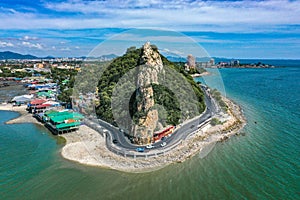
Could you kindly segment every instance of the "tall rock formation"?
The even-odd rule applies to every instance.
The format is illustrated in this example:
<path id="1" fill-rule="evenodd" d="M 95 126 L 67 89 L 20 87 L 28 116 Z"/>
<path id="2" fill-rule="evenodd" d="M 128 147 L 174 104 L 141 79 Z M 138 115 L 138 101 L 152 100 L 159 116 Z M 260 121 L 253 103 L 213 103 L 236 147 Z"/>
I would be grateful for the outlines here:
<path id="1" fill-rule="evenodd" d="M 151 46 L 149 42 L 146 42 L 142 48 L 142 53 L 140 58 L 140 62 L 138 67 L 137 82 L 137 88 L 138 88 L 136 93 L 138 118 L 136 124 L 132 126 L 132 131 L 134 139 L 134 143 L 139 144 L 147 144 L 152 141 L 153 133 L 157 125 L 158 119 L 158 111 L 152 108 L 155 104 L 153 96 L 153 89 L 150 83 L 154 83 L 158 84 L 158 74 L 164 72 L 162 59 L 156 49 L 154 50 Z"/>

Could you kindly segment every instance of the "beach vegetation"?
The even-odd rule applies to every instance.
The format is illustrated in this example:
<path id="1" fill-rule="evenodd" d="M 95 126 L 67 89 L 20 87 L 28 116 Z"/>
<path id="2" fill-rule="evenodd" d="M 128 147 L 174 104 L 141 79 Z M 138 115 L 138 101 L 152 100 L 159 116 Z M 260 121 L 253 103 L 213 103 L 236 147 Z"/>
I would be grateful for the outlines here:
<path id="1" fill-rule="evenodd" d="M 212 96 L 217 102 L 218 104 L 224 112 L 227 112 L 228 111 L 228 107 L 226 103 L 223 101 L 221 93 L 216 89 L 213 89 L 211 92 Z"/>
<path id="2" fill-rule="evenodd" d="M 212 118 L 211 122 L 209 123 L 213 126 L 217 126 L 216 125 L 222 124 L 220 120 L 216 118 Z"/>

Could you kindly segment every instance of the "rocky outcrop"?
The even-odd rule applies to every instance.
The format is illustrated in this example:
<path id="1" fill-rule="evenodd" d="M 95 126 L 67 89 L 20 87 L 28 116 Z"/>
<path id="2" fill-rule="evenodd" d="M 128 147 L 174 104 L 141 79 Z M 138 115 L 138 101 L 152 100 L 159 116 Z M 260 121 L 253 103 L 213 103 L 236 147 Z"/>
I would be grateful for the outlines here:
<path id="1" fill-rule="evenodd" d="M 154 103 L 155 104 L 153 96 L 153 89 L 150 83 L 154 83 L 158 84 L 158 74 L 163 72 L 163 64 L 160 56 L 158 52 L 152 48 L 148 41 L 142 48 L 142 53 L 140 59 L 140 65 L 138 66 L 137 83 L 137 91 L 136 95 L 137 103 L 137 112 L 139 117 L 137 120 L 136 124 L 133 125 L 132 130 L 133 135 L 134 139 L 134 143 L 139 144 L 147 144 L 152 141 L 153 133 L 157 125 L 158 121 L 158 111 L 155 109 L 153 109 Z"/>

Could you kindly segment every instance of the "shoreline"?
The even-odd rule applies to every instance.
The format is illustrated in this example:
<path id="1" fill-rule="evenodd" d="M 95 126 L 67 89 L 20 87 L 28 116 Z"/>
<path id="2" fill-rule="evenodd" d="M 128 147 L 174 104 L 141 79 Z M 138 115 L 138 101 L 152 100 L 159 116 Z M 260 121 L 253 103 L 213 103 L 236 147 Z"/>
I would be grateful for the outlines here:
<path id="1" fill-rule="evenodd" d="M 64 158 L 78 163 L 93 166 L 112 169 L 125 172 L 136 173 L 143 173 L 158 170 L 174 163 L 181 163 L 197 154 L 202 155 L 208 148 L 212 149 L 211 146 L 218 142 L 222 142 L 235 135 L 239 135 L 239 131 L 246 125 L 246 120 L 243 114 L 241 107 L 232 101 L 224 97 L 222 97 L 228 106 L 229 114 L 225 114 L 221 116 L 221 120 L 227 121 L 222 124 L 214 126 L 208 124 L 200 130 L 187 138 L 182 142 L 177 147 L 161 156 L 146 158 L 129 158 L 117 155 L 107 149 L 105 139 L 99 133 L 84 125 L 80 127 L 76 134 L 69 133 L 60 135 L 66 139 L 67 143 L 62 149 L 61 153 Z"/>
<path id="2" fill-rule="evenodd" d="M 72 132 L 60 135 L 62 137 L 67 141 L 61 150 L 61 156 L 66 159 L 71 161 L 90 166 L 112 169 L 125 172 L 136 173 L 143 173 L 158 170 L 174 163 L 181 163 L 197 154 L 204 158 L 208 148 L 210 151 L 215 143 L 224 141 L 235 135 L 238 135 L 240 130 L 245 126 L 246 120 L 240 107 L 232 101 L 224 97 L 222 97 L 225 102 L 228 106 L 229 114 L 224 114 L 219 118 L 225 123 L 213 126 L 209 123 L 195 133 L 184 140 L 172 150 L 165 153 L 164 156 L 160 156 L 148 158 L 132 158 L 120 156 L 107 149 L 106 144 L 105 137 L 101 136 L 98 132 L 85 125 L 80 126 L 79 130 Z M 43 125 L 42 123 L 37 121 L 31 114 L 26 111 L 24 106 L 14 107 L 10 104 L 2 105 L 0 103 L 0 110 L 5 110 L 18 112 L 22 115 L 14 119 L 7 121 L 6 124 L 24 123 L 33 123 Z"/>
<path id="3" fill-rule="evenodd" d="M 37 119 L 32 116 L 32 114 L 27 112 L 26 109 L 27 106 L 26 105 L 20 106 L 12 106 L 12 104 L 0 104 L 0 110 L 7 111 L 17 112 L 21 115 L 17 117 L 9 120 L 4 123 L 7 124 L 11 124 L 28 123 L 32 123 L 40 125 L 44 126 L 43 125 L 43 123 L 39 122 Z"/>
<path id="4" fill-rule="evenodd" d="M 207 71 L 202 73 L 198 74 L 200 73 L 198 73 L 190 75 L 194 78 L 198 77 L 211 75 L 211 73 Z"/>

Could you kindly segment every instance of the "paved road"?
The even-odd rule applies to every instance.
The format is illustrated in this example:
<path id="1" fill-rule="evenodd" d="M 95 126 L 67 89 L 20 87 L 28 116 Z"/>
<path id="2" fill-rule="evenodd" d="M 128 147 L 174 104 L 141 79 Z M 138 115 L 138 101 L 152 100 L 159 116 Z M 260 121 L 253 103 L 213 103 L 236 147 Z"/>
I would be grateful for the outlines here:
<path id="1" fill-rule="evenodd" d="M 167 145 L 173 146 L 172 145 L 177 143 L 180 140 L 184 139 L 190 134 L 196 131 L 197 130 L 199 125 L 209 119 L 217 113 L 217 108 L 218 108 L 208 92 L 204 89 L 203 89 L 205 96 L 206 109 L 204 113 L 198 117 L 195 118 L 185 123 L 179 128 L 168 138 L 166 140 Z"/>
<path id="2" fill-rule="evenodd" d="M 175 130 L 174 133 L 163 141 L 159 141 L 152 145 L 155 147 L 151 149 L 157 149 L 168 148 L 186 138 L 190 134 L 197 130 L 199 125 L 209 119 L 213 116 L 218 112 L 218 108 L 215 102 L 205 88 L 202 87 L 203 91 L 204 91 L 205 97 L 206 108 L 205 112 L 198 117 L 183 123 L 180 127 Z M 108 123 L 99 119 L 91 119 L 95 124 L 99 124 L 102 127 L 107 130 L 106 133 L 107 145 L 115 145 L 123 151 L 135 150 L 138 147 L 144 147 L 146 152 L 151 151 L 143 146 L 132 144 L 127 137 L 125 137 L 123 133 L 121 133 L 117 127 L 115 127 Z M 164 141 L 168 144 L 164 147 L 160 146 Z M 110 143 L 115 139 L 119 142 L 116 144 Z"/>

